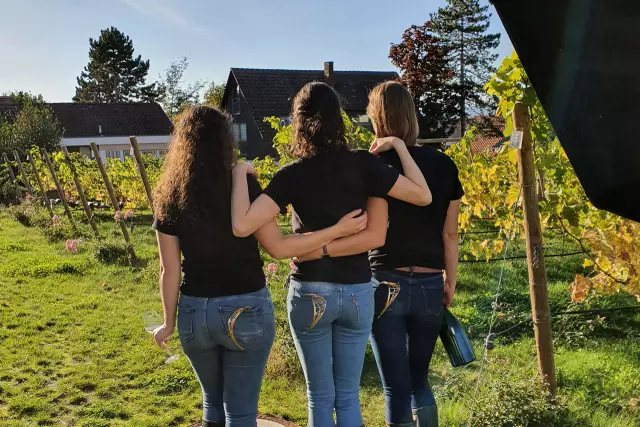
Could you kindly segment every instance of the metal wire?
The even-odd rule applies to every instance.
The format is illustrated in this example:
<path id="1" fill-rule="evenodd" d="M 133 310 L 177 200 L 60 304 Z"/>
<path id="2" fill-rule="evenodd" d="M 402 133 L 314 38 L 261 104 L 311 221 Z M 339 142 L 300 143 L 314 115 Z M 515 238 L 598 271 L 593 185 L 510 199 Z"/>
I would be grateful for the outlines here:
<path id="1" fill-rule="evenodd" d="M 501 266 L 500 274 L 492 307 L 492 312 L 487 337 L 491 337 L 496 318 L 496 314 L 502 283 L 508 250 L 509 248 L 509 244 L 514 237 L 515 224 L 516 220 L 515 212 L 522 193 L 522 187 L 520 187 L 517 199 L 513 206 L 511 214 L 513 218 L 511 226 L 510 234 L 505 244 L 505 248 L 503 256 L 503 262 Z M 467 426 L 470 427 L 472 422 L 477 399 L 477 396 L 482 376 L 487 359 L 485 350 L 482 358 L 474 392 L 473 394 L 472 405 Z"/>

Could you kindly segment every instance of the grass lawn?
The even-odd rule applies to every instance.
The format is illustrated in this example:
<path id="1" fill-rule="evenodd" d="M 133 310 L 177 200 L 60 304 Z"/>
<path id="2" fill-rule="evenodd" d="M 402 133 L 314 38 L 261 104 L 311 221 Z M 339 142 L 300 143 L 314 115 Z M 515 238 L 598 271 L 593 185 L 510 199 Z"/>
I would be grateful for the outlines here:
<path id="1" fill-rule="evenodd" d="M 0 426 L 60 425 L 65 426 L 183 426 L 199 420 L 201 405 L 200 388 L 185 356 L 170 364 L 163 364 L 169 353 L 156 348 L 143 328 L 142 315 L 146 310 L 161 310 L 157 284 L 158 263 L 154 235 L 147 222 L 136 227 L 132 234 L 139 261 L 136 267 L 104 264 L 96 260 L 94 243 L 86 239 L 75 256 L 65 250 L 64 241 L 49 242 L 38 227 L 26 227 L 13 220 L 4 209 L 0 213 Z M 549 406 L 540 394 L 536 378 L 536 358 L 530 324 L 500 337 L 484 368 L 477 395 L 473 394 L 481 365 L 477 362 L 463 368 L 452 369 L 440 345 L 433 364 L 432 383 L 439 403 L 441 426 L 465 426 L 472 406 L 475 410 L 474 425 L 538 425 L 620 427 L 640 426 L 640 317 L 637 311 L 596 316 L 576 316 L 554 319 L 559 389 L 558 407 Z M 269 281 L 277 313 L 278 331 L 261 394 L 260 412 L 285 418 L 301 425 L 306 425 L 306 400 L 304 382 L 288 330 L 283 283 L 288 267 L 284 261 Z M 501 262 L 461 264 L 454 311 L 468 327 L 480 358 Z M 510 262 L 505 271 L 496 330 L 501 331 L 525 319 L 530 310 L 526 266 L 523 261 Z M 567 288 L 575 273 L 583 270 L 581 256 L 547 259 L 552 311 L 572 309 Z M 361 389 L 363 411 L 367 426 L 384 426 L 384 405 L 375 363 L 368 351 Z M 592 300 L 592 306 L 617 306 L 634 304 L 633 299 L 620 295 Z M 100 226 L 103 234 L 119 239 L 119 228 L 105 215 Z M 549 253 L 561 250 L 561 241 L 549 240 Z M 169 354 L 180 352 L 178 339 L 172 339 Z"/>

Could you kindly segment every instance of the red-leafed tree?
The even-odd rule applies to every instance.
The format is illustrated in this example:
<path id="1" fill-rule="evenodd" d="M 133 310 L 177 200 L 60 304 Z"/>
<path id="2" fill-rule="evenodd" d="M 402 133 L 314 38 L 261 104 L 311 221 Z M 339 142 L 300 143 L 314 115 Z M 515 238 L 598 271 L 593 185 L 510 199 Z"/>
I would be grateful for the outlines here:
<path id="1" fill-rule="evenodd" d="M 401 42 L 391 45 L 389 57 L 394 65 L 400 69 L 400 80 L 412 93 L 419 118 L 421 138 L 439 138 L 449 136 L 454 130 L 459 120 L 459 97 L 452 96 L 452 89 L 450 83 L 455 73 L 447 61 L 447 48 L 432 31 L 432 23 L 429 21 L 420 26 L 414 25 L 404 31 Z"/>

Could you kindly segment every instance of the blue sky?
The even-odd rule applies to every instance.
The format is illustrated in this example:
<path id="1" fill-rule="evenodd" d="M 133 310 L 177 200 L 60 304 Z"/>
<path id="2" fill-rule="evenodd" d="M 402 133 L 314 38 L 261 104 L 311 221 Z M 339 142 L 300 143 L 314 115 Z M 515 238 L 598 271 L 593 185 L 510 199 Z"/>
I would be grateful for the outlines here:
<path id="1" fill-rule="evenodd" d="M 69 102 L 75 93 L 76 78 L 88 61 L 89 37 L 97 38 L 102 28 L 114 25 L 132 38 L 136 52 L 152 62 L 148 80 L 155 80 L 176 57 L 186 56 L 191 60 L 185 77 L 187 81 L 204 80 L 225 83 L 230 67 L 322 69 L 323 61 L 332 60 L 337 70 L 394 70 L 388 59 L 389 44 L 399 40 L 404 29 L 413 24 L 422 24 L 445 0 L 408 0 L 391 2 L 384 0 L 285 0 L 278 1 L 242 0 L 0 0 L 3 19 L 0 28 L 0 93 L 13 90 L 22 90 L 43 94 L 47 102 Z M 498 54 L 502 57 L 511 52 L 512 47 L 492 6 L 492 30 L 503 34 Z"/>

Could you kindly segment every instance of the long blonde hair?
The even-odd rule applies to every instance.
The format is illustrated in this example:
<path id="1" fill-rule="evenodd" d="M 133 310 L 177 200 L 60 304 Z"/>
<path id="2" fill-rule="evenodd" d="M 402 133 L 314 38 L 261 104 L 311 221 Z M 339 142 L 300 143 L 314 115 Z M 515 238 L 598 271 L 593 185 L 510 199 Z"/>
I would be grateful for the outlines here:
<path id="1" fill-rule="evenodd" d="M 367 109 L 367 113 L 371 120 L 377 137 L 383 137 L 394 136 L 403 140 L 407 146 L 415 145 L 418 136 L 419 130 L 418 122 L 414 103 L 411 95 L 407 89 L 399 83 L 390 81 L 378 85 L 371 92 L 369 96 L 369 103 Z"/>

